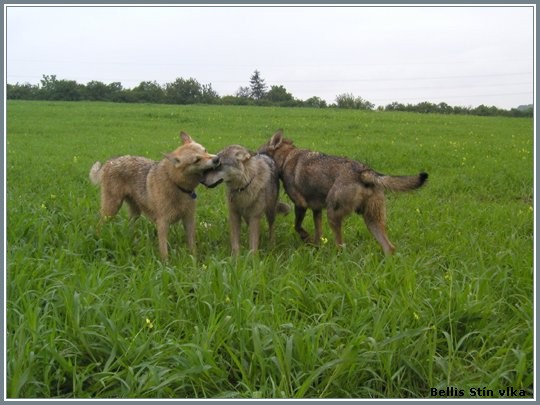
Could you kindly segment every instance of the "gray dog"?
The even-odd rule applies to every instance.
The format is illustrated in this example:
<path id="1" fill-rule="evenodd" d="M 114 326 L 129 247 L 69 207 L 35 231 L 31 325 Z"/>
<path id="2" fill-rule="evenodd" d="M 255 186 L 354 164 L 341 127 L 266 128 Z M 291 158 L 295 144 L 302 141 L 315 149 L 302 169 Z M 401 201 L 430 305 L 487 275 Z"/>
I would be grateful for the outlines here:
<path id="1" fill-rule="evenodd" d="M 220 165 L 215 169 L 206 172 L 201 182 L 208 187 L 215 187 L 224 180 L 227 188 L 232 255 L 238 255 L 240 248 L 240 231 L 242 218 L 248 224 L 249 232 L 249 247 L 251 251 L 257 251 L 259 245 L 260 229 L 260 219 L 264 214 L 268 220 L 270 242 L 274 240 L 274 224 L 276 213 L 288 213 L 290 209 L 288 205 L 278 202 L 279 188 L 279 179 L 274 161 L 268 156 L 251 152 L 247 149 L 238 145 L 233 145 L 226 148 L 217 154 Z"/>

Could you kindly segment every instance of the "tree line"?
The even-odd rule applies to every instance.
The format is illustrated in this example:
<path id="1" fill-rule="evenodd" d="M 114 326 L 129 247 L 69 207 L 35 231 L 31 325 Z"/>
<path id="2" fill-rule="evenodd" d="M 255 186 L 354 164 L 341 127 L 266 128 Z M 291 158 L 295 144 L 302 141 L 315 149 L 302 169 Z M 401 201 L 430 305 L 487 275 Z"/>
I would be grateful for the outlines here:
<path id="1" fill-rule="evenodd" d="M 202 84 L 193 78 L 178 78 L 172 82 L 162 85 L 154 81 L 144 81 L 132 88 L 124 88 L 120 82 L 106 84 L 99 81 L 90 81 L 85 85 L 72 80 L 60 80 L 54 75 L 44 75 L 37 86 L 29 83 L 7 84 L 7 99 L 36 100 L 89 101 L 101 101 L 133 103 L 196 104 L 248 105 L 294 107 L 333 108 L 375 110 L 375 105 L 367 100 L 349 93 L 336 95 L 335 103 L 331 104 L 316 96 L 304 100 L 296 99 L 283 85 L 267 85 L 257 69 L 255 70 L 247 86 L 241 86 L 234 95 L 221 96 L 213 89 L 211 84 Z M 533 106 L 528 106 L 506 110 L 491 106 L 465 107 L 453 106 L 443 103 L 422 102 L 417 104 L 405 104 L 394 102 L 385 106 L 376 107 L 378 111 L 402 111 L 422 113 L 459 114 L 489 116 L 533 117 Z"/>

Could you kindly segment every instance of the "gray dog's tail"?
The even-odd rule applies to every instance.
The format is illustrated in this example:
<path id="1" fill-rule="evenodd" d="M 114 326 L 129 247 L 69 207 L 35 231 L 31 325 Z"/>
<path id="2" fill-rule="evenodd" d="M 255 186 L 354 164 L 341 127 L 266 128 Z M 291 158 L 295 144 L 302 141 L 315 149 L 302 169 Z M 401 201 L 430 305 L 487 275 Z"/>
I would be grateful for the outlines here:
<path id="1" fill-rule="evenodd" d="M 286 215 L 290 212 L 290 206 L 287 204 L 282 202 L 278 202 L 277 205 L 277 213 L 281 214 Z"/>
<path id="2" fill-rule="evenodd" d="M 408 191 L 420 188 L 425 183 L 428 178 L 428 173 L 422 172 L 415 176 L 392 176 L 381 174 L 371 170 L 366 170 L 361 173 L 361 181 L 367 185 L 380 185 L 387 189 L 395 191 Z"/>
<path id="3" fill-rule="evenodd" d="M 89 177 L 92 183 L 96 185 L 98 185 L 101 183 L 102 173 L 101 169 L 102 167 L 101 163 L 98 161 L 96 162 L 95 162 L 91 168 L 89 173 Z"/>

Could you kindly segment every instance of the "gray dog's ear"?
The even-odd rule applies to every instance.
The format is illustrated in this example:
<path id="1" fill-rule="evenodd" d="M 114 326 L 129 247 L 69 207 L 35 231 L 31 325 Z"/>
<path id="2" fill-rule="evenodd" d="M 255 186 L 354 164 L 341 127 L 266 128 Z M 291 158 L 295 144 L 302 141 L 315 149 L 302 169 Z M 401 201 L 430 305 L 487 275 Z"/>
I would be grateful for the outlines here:
<path id="1" fill-rule="evenodd" d="M 242 162 L 244 162 L 250 159 L 253 156 L 247 151 L 240 150 L 242 151 L 236 151 L 235 157 L 236 159 Z"/>

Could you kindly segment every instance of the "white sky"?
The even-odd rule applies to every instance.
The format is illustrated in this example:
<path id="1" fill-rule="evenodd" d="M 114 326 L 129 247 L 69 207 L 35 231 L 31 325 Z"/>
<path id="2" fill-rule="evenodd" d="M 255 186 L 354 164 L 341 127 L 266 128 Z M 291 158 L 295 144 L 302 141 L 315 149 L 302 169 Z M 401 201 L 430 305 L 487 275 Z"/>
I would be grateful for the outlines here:
<path id="1" fill-rule="evenodd" d="M 348 92 L 382 106 L 394 101 L 415 104 L 422 101 L 445 102 L 451 105 L 476 106 L 483 104 L 506 108 L 533 103 L 534 51 L 534 10 L 533 6 L 431 7 L 368 7 L 364 6 L 330 7 L 252 7 L 184 7 L 178 6 L 156 7 L 34 7 L 6 6 L 6 49 L 7 83 L 38 83 L 43 75 L 56 74 L 58 79 L 67 79 L 85 83 L 95 79 L 106 83 L 121 82 L 124 87 L 131 88 L 143 81 L 171 82 L 179 77 L 196 79 L 202 84 L 210 83 L 221 96 L 235 93 L 240 86 L 247 86 L 253 70 L 258 69 L 268 85 L 282 85 L 297 98 L 306 99 L 314 95 L 334 103 L 336 95 Z"/>

